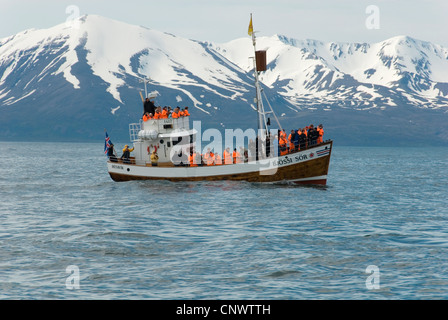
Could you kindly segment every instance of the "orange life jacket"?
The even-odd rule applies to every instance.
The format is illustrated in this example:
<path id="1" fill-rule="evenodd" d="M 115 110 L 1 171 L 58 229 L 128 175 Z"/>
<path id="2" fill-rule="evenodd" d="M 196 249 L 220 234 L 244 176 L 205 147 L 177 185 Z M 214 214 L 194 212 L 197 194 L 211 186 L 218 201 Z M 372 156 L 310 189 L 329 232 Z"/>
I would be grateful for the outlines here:
<path id="1" fill-rule="evenodd" d="M 172 118 L 177 119 L 175 118 L 179 118 L 179 114 L 175 112 L 172 113 Z"/>
<path id="2" fill-rule="evenodd" d="M 281 135 L 279 142 L 280 151 L 280 155 L 286 155 L 288 153 L 287 148 L 287 143 L 286 139 L 282 136 Z"/>
<path id="3" fill-rule="evenodd" d="M 230 154 L 230 153 L 225 150 L 224 149 L 223 155 L 224 159 L 224 163 L 227 164 L 232 164 L 233 162 L 232 163 L 232 158 Z"/>
<path id="4" fill-rule="evenodd" d="M 318 128 L 319 136 L 317 142 L 318 143 L 323 143 L 323 141 L 324 129 L 322 128 Z"/>
<path id="5" fill-rule="evenodd" d="M 184 116 L 190 116 L 190 112 L 189 114 L 188 110 L 184 110 Z"/>
<path id="6" fill-rule="evenodd" d="M 291 132 L 288 137 L 289 145 L 290 150 L 293 150 L 295 148 L 294 143 L 292 139 L 293 138 Z"/>
<path id="7" fill-rule="evenodd" d="M 195 163 L 196 153 L 194 153 L 190 155 L 189 158 L 190 166 L 193 167 L 197 167 L 198 165 L 199 164 Z"/>
<path id="8" fill-rule="evenodd" d="M 233 163 L 239 163 L 243 162 L 241 160 L 241 156 L 239 152 L 237 151 L 233 151 Z"/>

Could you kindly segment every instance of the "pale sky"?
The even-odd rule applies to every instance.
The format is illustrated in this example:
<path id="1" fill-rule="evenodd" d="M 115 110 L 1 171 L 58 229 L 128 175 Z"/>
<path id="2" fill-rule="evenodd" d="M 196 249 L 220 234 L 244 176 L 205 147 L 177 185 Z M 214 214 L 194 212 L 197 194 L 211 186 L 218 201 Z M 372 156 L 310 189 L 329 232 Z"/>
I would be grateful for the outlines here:
<path id="1" fill-rule="evenodd" d="M 253 15 L 254 29 L 258 36 L 270 36 L 279 34 L 298 39 L 313 39 L 328 42 L 378 42 L 399 35 L 406 35 L 422 40 L 430 41 L 448 47 L 448 0 L 284 0 L 0 0 L 0 39 L 30 28 L 40 29 L 47 28 L 63 23 L 75 15 L 95 14 L 135 25 L 139 25 L 165 32 L 189 39 L 221 43 L 246 36 L 251 12 Z"/>

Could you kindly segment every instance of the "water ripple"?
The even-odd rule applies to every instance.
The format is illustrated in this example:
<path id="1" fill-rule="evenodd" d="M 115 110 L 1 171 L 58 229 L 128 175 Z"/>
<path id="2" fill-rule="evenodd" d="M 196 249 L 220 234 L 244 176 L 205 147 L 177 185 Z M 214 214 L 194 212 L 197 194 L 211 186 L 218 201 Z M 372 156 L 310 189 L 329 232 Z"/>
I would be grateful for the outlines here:
<path id="1" fill-rule="evenodd" d="M 448 290 L 448 209 L 446 195 L 448 184 L 447 148 L 426 149 L 354 148 L 335 147 L 330 169 L 329 185 L 321 188 L 234 182 L 200 182 L 196 183 L 144 182 L 115 183 L 108 177 L 100 144 L 40 144 L 0 142 L 0 148 L 16 154 L 17 162 L 3 169 L 0 178 L 0 245 L 0 299 L 446 299 Z M 366 267 L 376 265 L 380 273 L 380 288 L 372 291 L 366 287 Z M 67 266 L 79 266 L 80 290 L 66 289 Z M 79 151 L 77 164 L 71 162 L 73 150 L 86 150 L 93 150 L 90 155 Z M 41 148 L 55 150 L 50 153 L 41 154 Z M 29 166 L 29 155 L 33 155 L 34 166 Z"/>

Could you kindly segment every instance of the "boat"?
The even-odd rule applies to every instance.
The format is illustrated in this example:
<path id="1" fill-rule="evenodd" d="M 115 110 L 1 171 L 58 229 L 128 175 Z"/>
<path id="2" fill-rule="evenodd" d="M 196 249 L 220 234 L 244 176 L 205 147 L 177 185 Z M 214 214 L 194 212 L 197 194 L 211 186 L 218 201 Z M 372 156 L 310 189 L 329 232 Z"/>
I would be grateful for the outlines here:
<path id="1" fill-rule="evenodd" d="M 274 110 L 267 99 L 268 105 L 265 109 L 262 97 L 262 90 L 259 79 L 260 73 L 266 70 L 266 51 L 257 51 L 255 34 L 253 30 L 251 17 L 248 34 L 251 35 L 254 48 L 255 101 L 257 106 L 257 119 L 258 131 L 233 131 L 243 135 L 242 140 L 254 142 L 248 149 L 241 146 L 222 152 L 222 146 L 216 145 L 212 148 L 202 149 L 200 122 L 194 121 L 192 126 L 189 121 L 192 116 L 158 119 L 140 119 L 138 123 L 129 124 L 130 139 L 133 144 L 134 157 L 118 158 L 114 156 L 108 159 L 107 166 L 110 177 L 115 181 L 148 180 L 191 181 L 206 181 L 227 180 L 244 181 L 262 183 L 286 183 L 316 185 L 326 185 L 333 142 L 333 140 L 308 142 L 288 149 L 279 143 L 279 138 L 284 132 Z M 277 123 L 277 128 L 269 129 L 272 115 Z M 145 80 L 145 93 L 147 94 L 146 85 L 149 81 Z M 216 160 L 216 153 L 222 160 Z"/>

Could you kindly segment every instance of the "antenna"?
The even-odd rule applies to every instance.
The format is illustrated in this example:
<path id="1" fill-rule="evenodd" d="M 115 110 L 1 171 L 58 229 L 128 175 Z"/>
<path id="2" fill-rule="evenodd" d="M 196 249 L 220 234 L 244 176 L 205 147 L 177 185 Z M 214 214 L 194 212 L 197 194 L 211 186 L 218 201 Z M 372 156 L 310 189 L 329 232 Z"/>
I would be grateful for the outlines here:
<path id="1" fill-rule="evenodd" d="M 145 89 L 145 100 L 148 96 L 147 87 L 147 84 L 149 84 L 151 80 L 148 76 L 147 78 L 143 78 L 139 80 L 140 83 L 144 83 Z"/>

